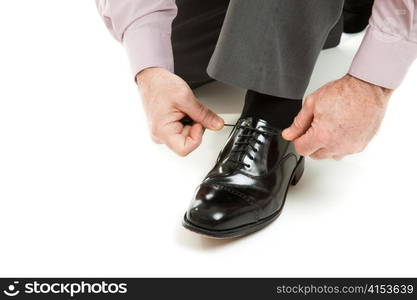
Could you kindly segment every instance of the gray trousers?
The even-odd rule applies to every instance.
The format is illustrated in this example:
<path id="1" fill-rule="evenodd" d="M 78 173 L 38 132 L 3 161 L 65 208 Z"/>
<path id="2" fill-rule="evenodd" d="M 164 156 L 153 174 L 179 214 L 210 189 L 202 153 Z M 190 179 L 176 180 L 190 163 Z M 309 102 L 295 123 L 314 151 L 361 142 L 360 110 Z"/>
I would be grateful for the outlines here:
<path id="1" fill-rule="evenodd" d="M 303 98 L 315 64 L 321 50 L 335 46 L 339 43 L 342 32 L 342 13 L 344 0 L 211 0 L 207 1 L 189 0 L 177 0 L 178 15 L 173 24 L 172 40 L 174 55 L 175 73 L 183 78 L 194 88 L 202 85 L 214 79 L 229 84 L 271 95 L 293 99 Z"/>

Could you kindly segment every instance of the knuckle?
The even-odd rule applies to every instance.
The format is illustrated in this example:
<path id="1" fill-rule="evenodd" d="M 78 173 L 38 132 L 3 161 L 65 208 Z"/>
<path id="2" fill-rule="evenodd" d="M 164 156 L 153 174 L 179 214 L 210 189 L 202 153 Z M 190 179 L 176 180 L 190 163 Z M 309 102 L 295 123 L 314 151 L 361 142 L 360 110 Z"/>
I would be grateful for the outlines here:
<path id="1" fill-rule="evenodd" d="M 340 151 L 346 155 L 352 155 L 360 152 L 359 149 L 360 148 L 353 147 L 351 148 L 341 149 L 345 151 Z"/>
<path id="2" fill-rule="evenodd" d="M 341 152 L 341 153 L 346 156 L 347 155 L 352 155 L 360 152 L 359 149 L 353 148 L 347 148 L 349 149 L 345 149 L 343 152 L 343 148 Z"/>
<path id="3" fill-rule="evenodd" d="M 346 155 L 350 155 L 360 153 L 364 151 L 366 147 L 366 145 L 360 144 L 352 145 L 345 147 L 344 151 L 341 151 Z"/>
<path id="4" fill-rule="evenodd" d="M 357 149 L 357 153 L 361 153 L 362 152 L 366 149 L 367 145 L 366 144 L 362 144 L 360 145 L 359 145 Z"/>
<path id="5" fill-rule="evenodd" d="M 153 143 L 157 144 L 161 144 L 161 142 L 159 138 L 151 134 L 151 139 Z"/>
<path id="6" fill-rule="evenodd" d="M 293 123 L 296 128 L 302 128 L 303 126 L 303 119 L 302 114 L 298 114 L 294 119 L 294 122 Z"/>
<path id="7" fill-rule="evenodd" d="M 208 108 L 203 105 L 200 105 L 198 115 L 198 119 L 201 120 L 208 120 L 210 117 L 210 112 Z"/>
<path id="8" fill-rule="evenodd" d="M 158 138 L 159 134 L 159 131 L 158 126 L 152 125 L 150 127 L 150 133 L 152 138 Z"/>

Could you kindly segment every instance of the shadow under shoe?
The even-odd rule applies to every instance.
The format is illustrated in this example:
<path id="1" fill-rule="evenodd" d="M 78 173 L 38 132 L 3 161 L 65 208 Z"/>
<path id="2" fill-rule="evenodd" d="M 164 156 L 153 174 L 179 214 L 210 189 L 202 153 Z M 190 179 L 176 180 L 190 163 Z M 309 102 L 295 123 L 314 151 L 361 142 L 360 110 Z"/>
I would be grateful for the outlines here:
<path id="1" fill-rule="evenodd" d="M 225 146 L 219 155 L 215 165 L 196 190 L 190 206 L 184 217 L 183 226 L 198 233 L 217 238 L 231 238 L 245 235 L 258 230 L 269 224 L 277 218 L 282 210 L 290 183 L 296 185 L 304 172 L 304 158 L 296 153 L 293 143 L 285 140 L 281 136 L 281 131 L 268 125 L 266 121 L 259 119 L 246 118 L 239 120 L 231 133 Z"/>

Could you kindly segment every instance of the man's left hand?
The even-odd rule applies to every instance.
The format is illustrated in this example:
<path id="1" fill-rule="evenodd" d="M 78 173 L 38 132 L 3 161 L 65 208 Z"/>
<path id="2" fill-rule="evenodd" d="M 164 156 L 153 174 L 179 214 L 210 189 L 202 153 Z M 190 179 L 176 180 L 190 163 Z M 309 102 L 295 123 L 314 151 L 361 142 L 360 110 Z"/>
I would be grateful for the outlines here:
<path id="1" fill-rule="evenodd" d="M 309 156 L 314 159 L 325 159 L 329 158 L 340 159 L 345 156 L 363 151 L 377 131 L 383 119 L 392 91 L 363 81 L 347 74 L 341 79 L 328 83 L 307 97 L 301 110 L 290 127 L 283 131 L 283 137 L 294 142 L 297 152 L 304 156 Z"/>

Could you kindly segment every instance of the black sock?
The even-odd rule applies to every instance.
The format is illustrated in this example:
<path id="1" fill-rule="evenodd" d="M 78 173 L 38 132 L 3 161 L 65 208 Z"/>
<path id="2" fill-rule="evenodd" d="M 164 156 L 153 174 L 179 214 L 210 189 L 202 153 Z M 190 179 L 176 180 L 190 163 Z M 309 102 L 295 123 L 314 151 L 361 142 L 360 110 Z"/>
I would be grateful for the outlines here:
<path id="1" fill-rule="evenodd" d="M 245 103 L 241 117 L 245 118 L 250 117 L 257 119 L 262 119 L 268 122 L 273 127 L 281 129 L 285 129 L 291 125 L 295 117 L 301 109 L 302 105 L 302 100 L 289 99 L 262 94 L 248 89 L 245 99 Z"/>

